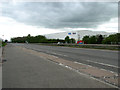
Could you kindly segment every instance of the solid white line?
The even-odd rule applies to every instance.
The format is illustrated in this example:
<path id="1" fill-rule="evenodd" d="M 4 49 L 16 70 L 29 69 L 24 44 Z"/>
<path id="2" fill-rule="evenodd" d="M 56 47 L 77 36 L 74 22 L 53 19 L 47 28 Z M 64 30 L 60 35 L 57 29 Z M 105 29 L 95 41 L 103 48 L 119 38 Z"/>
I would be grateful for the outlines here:
<path id="1" fill-rule="evenodd" d="M 86 60 L 86 61 L 99 64 L 112 67 L 119 68 L 120 68 L 120 67 L 108 64 L 97 62 L 89 60 Z"/>
<path id="2" fill-rule="evenodd" d="M 90 77 L 90 78 L 100 82 L 108 85 L 115 88 L 119 88 L 118 87 L 109 83 L 96 78 L 84 73 L 80 72 L 80 71 L 69 66 L 65 65 L 61 63 L 59 63 L 59 65 L 65 67 L 78 73 L 79 74 L 84 75 L 82 76 Z M 73 63 L 77 63 L 79 62 L 75 62 Z M 81 64 L 83 63 L 78 63 Z"/>
<path id="3" fill-rule="evenodd" d="M 75 49 L 79 49 L 88 50 L 92 51 L 91 50 L 97 51 L 96 50 L 109 52 L 114 52 L 118 53 L 120 51 L 110 50 L 106 50 L 100 49 L 96 49 L 90 48 L 92 49 L 86 48 L 73 48 Z"/>
<path id="4" fill-rule="evenodd" d="M 101 70 L 108 71 L 115 74 L 117 77 L 118 75 L 118 73 L 108 70 L 102 68 L 98 68 Z M 90 67 L 95 67 L 93 66 L 81 63 L 75 61 L 74 63 L 81 64 L 82 65 L 86 65 Z"/>

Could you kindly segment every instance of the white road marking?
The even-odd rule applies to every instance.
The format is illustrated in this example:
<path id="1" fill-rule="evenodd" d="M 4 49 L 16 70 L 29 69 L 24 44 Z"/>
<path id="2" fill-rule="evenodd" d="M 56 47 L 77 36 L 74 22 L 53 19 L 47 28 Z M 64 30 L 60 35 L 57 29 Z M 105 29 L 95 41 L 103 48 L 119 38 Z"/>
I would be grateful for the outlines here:
<path id="1" fill-rule="evenodd" d="M 53 52 L 51 53 L 56 55 L 63 56 L 68 56 L 66 55 L 65 55 L 58 53 Z"/>
<path id="2" fill-rule="evenodd" d="M 115 74 L 117 77 L 118 73 L 108 70 L 102 68 L 98 68 L 101 70 L 108 71 Z M 75 61 L 74 63 L 81 64 L 82 65 L 86 65 L 90 67 L 95 67 L 87 64 L 80 63 Z"/>
<path id="3" fill-rule="evenodd" d="M 62 56 L 66 56 L 68 55 L 64 55 Z"/>
<path id="4" fill-rule="evenodd" d="M 59 58 L 53 55 L 48 55 L 56 58 Z"/>
<path id="5" fill-rule="evenodd" d="M 92 49 L 86 48 L 72 48 L 75 49 L 81 49 L 88 50 L 92 51 L 90 50 L 96 51 L 97 50 L 101 51 L 114 52 L 118 53 L 119 51 L 112 50 L 108 50 L 96 49 L 90 48 Z"/>
<path id="6" fill-rule="evenodd" d="M 80 71 L 69 66 L 67 66 L 61 63 L 59 63 L 59 65 L 65 67 L 78 73 L 84 76 L 89 77 L 92 79 L 93 79 L 100 82 L 108 85 L 115 88 L 119 88 L 116 86 L 114 85 L 116 84 L 113 85 L 109 83 L 96 78 L 84 73 L 80 72 Z M 81 64 L 83 63 L 75 62 L 73 63 L 77 63 Z M 85 64 L 84 63 L 84 65 L 85 65 Z"/>
<path id="7" fill-rule="evenodd" d="M 75 61 L 74 63 L 81 64 L 82 65 L 86 65 L 90 67 L 94 67 L 93 66 L 81 63 Z"/>
<path id="8" fill-rule="evenodd" d="M 89 60 L 86 60 L 86 61 L 99 64 L 112 67 L 119 68 L 120 68 L 120 67 L 108 64 L 97 62 Z"/>

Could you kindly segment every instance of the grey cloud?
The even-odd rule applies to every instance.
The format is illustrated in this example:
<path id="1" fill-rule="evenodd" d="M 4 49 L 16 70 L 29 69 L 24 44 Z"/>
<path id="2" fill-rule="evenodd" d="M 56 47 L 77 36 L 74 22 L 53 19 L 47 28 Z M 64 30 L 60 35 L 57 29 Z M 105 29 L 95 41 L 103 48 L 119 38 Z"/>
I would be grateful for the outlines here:
<path id="1" fill-rule="evenodd" d="M 75 2 L 77 3 L 69 2 L 25 2 L 27 3 L 23 2 L 25 3 L 17 3 L 16 5 L 8 3 L 4 3 L 3 6 L 3 16 L 11 17 L 12 18 L 19 22 L 20 22 L 31 25 L 40 27 L 51 28 L 81 28 L 94 28 L 101 24 L 106 22 L 113 18 L 117 17 L 118 13 L 117 8 L 118 10 L 117 3 L 113 3 L 105 2 L 107 3 L 97 2 Z"/>

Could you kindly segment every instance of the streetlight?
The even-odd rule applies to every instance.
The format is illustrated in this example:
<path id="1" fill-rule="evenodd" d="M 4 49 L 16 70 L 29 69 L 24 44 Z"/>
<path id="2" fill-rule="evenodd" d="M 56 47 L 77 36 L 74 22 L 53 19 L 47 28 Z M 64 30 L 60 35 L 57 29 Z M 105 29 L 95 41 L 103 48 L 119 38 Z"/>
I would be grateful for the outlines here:
<path id="1" fill-rule="evenodd" d="M 78 34 L 78 41 L 80 41 L 80 34 Z"/>

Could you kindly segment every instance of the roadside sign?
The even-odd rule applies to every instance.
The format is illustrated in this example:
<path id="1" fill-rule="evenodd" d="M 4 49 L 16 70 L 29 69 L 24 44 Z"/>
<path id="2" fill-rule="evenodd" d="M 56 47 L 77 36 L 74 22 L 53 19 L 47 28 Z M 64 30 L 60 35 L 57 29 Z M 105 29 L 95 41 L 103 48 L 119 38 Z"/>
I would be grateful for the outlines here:
<path id="1" fill-rule="evenodd" d="M 68 35 L 71 35 L 71 33 L 68 33 Z"/>
<path id="2" fill-rule="evenodd" d="M 71 33 L 68 33 L 68 35 L 74 34 L 73 35 L 77 33 L 75 32 Z"/>
<path id="3" fill-rule="evenodd" d="M 74 31 L 72 34 L 76 34 Z"/>

